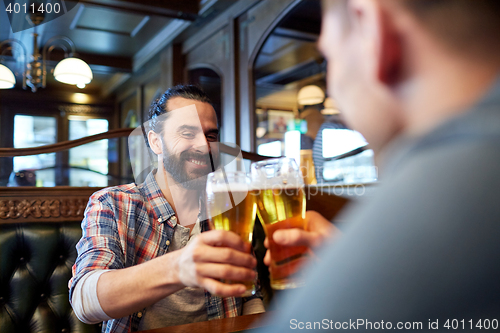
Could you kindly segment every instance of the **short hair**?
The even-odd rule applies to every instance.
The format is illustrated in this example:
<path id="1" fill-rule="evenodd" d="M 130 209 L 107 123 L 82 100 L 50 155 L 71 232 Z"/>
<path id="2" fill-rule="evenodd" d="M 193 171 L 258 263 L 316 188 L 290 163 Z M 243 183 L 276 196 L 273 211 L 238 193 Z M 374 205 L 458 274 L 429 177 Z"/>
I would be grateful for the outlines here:
<path id="1" fill-rule="evenodd" d="M 460 53 L 467 54 L 472 54 L 477 57 L 498 59 L 500 51 L 500 0 L 391 0 L 393 4 L 400 5 L 418 20 L 422 25 L 445 45 Z M 323 8 L 328 11 L 336 5 L 342 9 L 346 9 L 347 0 L 323 0 Z"/>
<path id="2" fill-rule="evenodd" d="M 149 126 L 155 133 L 162 133 L 164 121 L 168 118 L 168 112 L 173 110 L 168 110 L 167 107 L 168 101 L 173 98 L 178 97 L 213 104 L 208 96 L 199 86 L 193 85 L 177 85 L 167 90 L 158 98 L 152 103 L 149 109 Z M 165 114 L 162 118 L 158 116 Z"/>
<path id="3" fill-rule="evenodd" d="M 434 35 L 442 42 L 459 52 L 465 52 L 483 57 L 493 56 L 498 58 L 498 55 L 492 55 L 491 51 L 500 52 L 500 0 L 395 0 L 400 3 L 413 15 Z"/>

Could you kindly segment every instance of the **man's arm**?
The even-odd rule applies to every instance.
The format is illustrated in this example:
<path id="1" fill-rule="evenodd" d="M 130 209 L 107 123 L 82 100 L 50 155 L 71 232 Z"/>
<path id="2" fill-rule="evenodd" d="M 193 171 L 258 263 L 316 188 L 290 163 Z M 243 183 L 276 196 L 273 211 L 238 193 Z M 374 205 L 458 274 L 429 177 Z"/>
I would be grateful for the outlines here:
<path id="1" fill-rule="evenodd" d="M 113 318 L 119 318 L 140 310 L 187 286 L 204 288 L 213 294 L 224 297 L 241 295 L 245 290 L 245 286 L 240 284 L 230 285 L 222 283 L 216 280 L 223 279 L 242 281 L 255 279 L 255 274 L 252 269 L 256 264 L 255 259 L 245 252 L 246 246 L 236 234 L 224 231 L 214 231 L 201 233 L 193 242 L 183 249 L 169 253 L 136 266 L 113 271 L 101 276 L 97 286 L 97 292 L 100 304 L 104 312 Z"/>
<path id="2" fill-rule="evenodd" d="M 125 268 L 125 255 L 119 235 L 125 231 L 118 231 L 114 210 L 103 193 L 92 196 L 85 213 L 85 218 L 82 223 L 83 235 L 77 246 L 79 254 L 73 270 L 73 278 L 70 282 L 70 300 L 77 283 L 89 272 L 99 269 L 113 270 L 100 276 L 97 286 L 97 296 L 102 309 L 109 317 L 118 318 L 129 315 L 187 286 L 204 288 L 213 294 L 224 296 L 241 295 L 246 288 L 242 285 L 227 285 L 216 280 L 220 279 L 239 280 L 252 280 L 256 276 L 252 269 L 256 263 L 255 259 L 250 255 L 247 247 L 236 234 L 224 231 L 211 231 L 201 234 L 185 248 L 169 253 L 136 266 Z"/>

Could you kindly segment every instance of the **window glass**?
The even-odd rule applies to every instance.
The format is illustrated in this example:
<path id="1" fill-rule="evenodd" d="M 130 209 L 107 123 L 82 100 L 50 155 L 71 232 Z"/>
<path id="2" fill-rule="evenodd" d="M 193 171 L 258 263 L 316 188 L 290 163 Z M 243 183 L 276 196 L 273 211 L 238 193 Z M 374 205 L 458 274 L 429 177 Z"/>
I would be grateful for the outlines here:
<path id="1" fill-rule="evenodd" d="M 69 163 L 70 167 L 69 176 L 69 186 L 99 186 L 101 187 L 108 186 L 108 140 L 100 140 L 94 142 L 70 149 L 69 154 Z M 69 117 L 69 131 L 70 135 L 69 139 L 73 140 L 109 131 L 108 130 L 108 120 L 104 119 L 91 119 L 75 117 Z"/>
<path id="2" fill-rule="evenodd" d="M 323 129 L 323 138 L 324 142 L 329 144 L 323 144 L 322 149 L 322 154 L 323 158 L 330 158 L 342 155 L 354 150 L 365 146 L 368 144 L 362 135 L 358 132 L 353 130 L 345 129 Z"/>
<path id="3" fill-rule="evenodd" d="M 14 157 L 13 162 L 13 171 L 9 179 L 9 186 L 55 186 L 55 171 L 56 153 L 43 154 L 28 156 L 22 156 Z M 57 123 L 54 117 L 35 116 L 23 115 L 15 115 L 14 120 L 14 148 L 23 148 L 34 147 L 56 143 L 57 139 Z"/>
<path id="4" fill-rule="evenodd" d="M 373 150 L 366 150 L 356 155 L 339 160 L 325 161 L 323 165 L 322 178 L 325 182 L 339 182 L 345 184 L 368 183 L 377 181 L 377 170 L 374 164 L 374 155 Z"/>

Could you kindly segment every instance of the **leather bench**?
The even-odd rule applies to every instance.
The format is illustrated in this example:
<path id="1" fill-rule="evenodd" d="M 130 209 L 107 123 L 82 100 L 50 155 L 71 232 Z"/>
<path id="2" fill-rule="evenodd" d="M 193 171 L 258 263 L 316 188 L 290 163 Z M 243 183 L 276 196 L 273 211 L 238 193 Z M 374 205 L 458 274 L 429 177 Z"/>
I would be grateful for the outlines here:
<path id="1" fill-rule="evenodd" d="M 96 325 L 86 325 L 80 322 L 74 314 L 70 305 L 68 297 L 68 282 L 71 277 L 71 268 L 77 256 L 75 245 L 81 236 L 80 222 L 45 223 L 0 224 L 0 333 L 19 332 L 99 332 L 101 328 Z"/>
<path id="2" fill-rule="evenodd" d="M 81 237 L 81 219 L 90 194 L 98 189 L 85 188 L 1 188 L 0 193 L 0 333 L 45 332 L 101 332 L 101 325 L 87 325 L 80 322 L 73 312 L 69 302 L 68 282 L 71 277 L 71 270 L 77 255 L 75 245 Z"/>

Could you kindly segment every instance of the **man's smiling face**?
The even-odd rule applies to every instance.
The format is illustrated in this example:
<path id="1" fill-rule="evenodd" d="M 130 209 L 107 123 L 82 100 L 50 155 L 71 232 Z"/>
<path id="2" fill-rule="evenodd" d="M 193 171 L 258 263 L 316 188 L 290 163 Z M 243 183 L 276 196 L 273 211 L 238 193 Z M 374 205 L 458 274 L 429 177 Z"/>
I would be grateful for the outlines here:
<path id="1" fill-rule="evenodd" d="M 211 105 L 207 103 L 180 97 L 175 97 L 168 101 L 167 108 L 169 113 L 168 118 L 164 123 L 162 135 L 162 141 L 163 163 L 165 169 L 177 183 L 189 189 L 202 189 L 205 185 L 206 175 L 214 170 L 217 166 L 217 158 L 218 152 L 211 151 L 210 143 L 218 142 L 219 136 L 216 113 Z"/>

